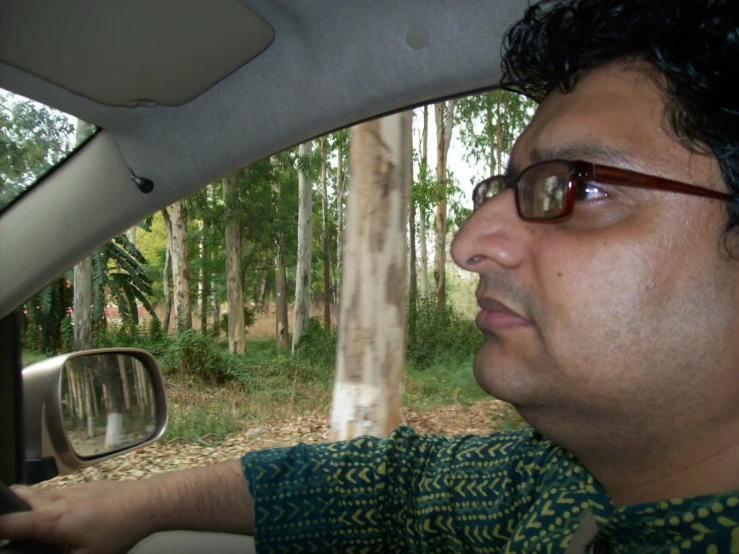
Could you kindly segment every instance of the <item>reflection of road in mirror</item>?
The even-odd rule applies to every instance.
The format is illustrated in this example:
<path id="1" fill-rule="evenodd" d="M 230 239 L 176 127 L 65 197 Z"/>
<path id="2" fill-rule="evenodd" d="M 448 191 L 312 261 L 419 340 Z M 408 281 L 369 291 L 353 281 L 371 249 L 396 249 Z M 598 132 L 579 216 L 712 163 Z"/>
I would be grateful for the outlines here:
<path id="1" fill-rule="evenodd" d="M 63 422 L 66 434 L 75 453 L 81 457 L 97 456 L 135 445 L 149 438 L 154 433 L 156 418 L 156 404 L 150 376 L 144 365 L 133 356 L 125 354 L 94 354 L 70 359 L 66 362 L 62 372 L 60 396 Z"/>

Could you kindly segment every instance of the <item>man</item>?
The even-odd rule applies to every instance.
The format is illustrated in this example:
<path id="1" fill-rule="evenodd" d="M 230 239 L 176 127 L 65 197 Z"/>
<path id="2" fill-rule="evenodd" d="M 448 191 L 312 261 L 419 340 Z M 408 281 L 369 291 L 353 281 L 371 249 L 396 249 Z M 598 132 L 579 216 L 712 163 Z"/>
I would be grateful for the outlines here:
<path id="1" fill-rule="evenodd" d="M 476 380 L 490 393 L 513 404 L 536 430 L 498 433 L 487 437 L 422 437 L 403 427 L 386 440 L 363 438 L 348 442 L 251 453 L 237 462 L 125 484 L 97 483 L 51 494 L 20 490 L 35 513 L 0 518 L 0 535 L 69 543 L 80 552 L 111 552 L 110 544 L 130 545 L 155 530 L 181 528 L 256 533 L 260 552 L 294 552 L 298 545 L 324 552 L 739 552 L 739 340 L 739 269 L 735 240 L 739 211 L 739 98 L 731 86 L 739 51 L 739 15 L 729 0 L 585 0 L 535 5 L 507 37 L 506 84 L 544 101 L 513 150 L 507 176 L 487 180 L 475 190 L 475 210 L 456 238 L 451 252 L 457 264 L 480 275 L 478 324 L 486 340 L 475 361 Z"/>

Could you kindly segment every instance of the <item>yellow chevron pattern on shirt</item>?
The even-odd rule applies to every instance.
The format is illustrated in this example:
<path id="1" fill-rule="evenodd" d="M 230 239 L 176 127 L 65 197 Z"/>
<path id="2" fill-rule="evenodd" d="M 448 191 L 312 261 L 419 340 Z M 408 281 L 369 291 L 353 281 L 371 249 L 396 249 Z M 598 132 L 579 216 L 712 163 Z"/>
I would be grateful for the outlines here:
<path id="1" fill-rule="evenodd" d="M 573 456 L 532 429 L 477 436 L 444 437 L 418 434 L 403 426 L 386 439 L 364 437 L 340 443 L 306 445 L 247 453 L 242 459 L 242 468 L 255 502 L 255 538 L 259 554 L 296 553 L 497 553 L 564 553 L 587 510 L 592 512 L 600 530 L 591 544 L 611 554 L 657 553 L 739 554 L 739 491 L 690 499 L 679 499 L 614 509 L 605 491 Z"/>

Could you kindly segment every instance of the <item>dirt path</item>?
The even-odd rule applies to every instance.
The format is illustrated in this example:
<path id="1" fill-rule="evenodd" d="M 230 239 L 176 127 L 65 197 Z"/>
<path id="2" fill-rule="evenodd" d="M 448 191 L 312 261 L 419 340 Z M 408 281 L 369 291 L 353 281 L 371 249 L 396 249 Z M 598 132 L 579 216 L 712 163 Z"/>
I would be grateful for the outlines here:
<path id="1" fill-rule="evenodd" d="M 179 441 L 166 442 L 160 441 L 150 446 L 107 461 L 67 476 L 60 477 L 40 484 L 39 488 L 54 488 L 67 486 L 71 484 L 103 479 L 116 480 L 137 479 L 172 470 L 203 466 L 236 458 L 251 450 L 293 445 L 299 442 L 312 443 L 327 441 L 329 430 L 328 416 L 296 417 L 231 435 L 217 445 L 203 441 L 199 443 L 187 443 Z M 491 399 L 478 402 L 470 406 L 446 406 L 422 414 L 409 409 L 404 409 L 406 421 L 420 433 L 433 433 L 446 435 L 467 434 L 486 434 L 501 428 L 518 425 L 519 420 L 510 407 L 501 402 Z"/>

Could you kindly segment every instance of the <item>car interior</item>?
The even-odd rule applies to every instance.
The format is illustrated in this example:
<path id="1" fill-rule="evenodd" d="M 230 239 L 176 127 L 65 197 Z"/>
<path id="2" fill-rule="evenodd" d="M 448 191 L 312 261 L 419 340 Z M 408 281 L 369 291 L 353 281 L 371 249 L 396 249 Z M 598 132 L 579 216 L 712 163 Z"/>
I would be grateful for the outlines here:
<path id="1" fill-rule="evenodd" d="M 0 211 L 0 481 L 6 485 L 26 481 L 27 414 L 41 409 L 40 400 L 23 397 L 17 311 L 28 298 L 94 249 L 155 212 L 235 170 L 304 141 L 362 121 L 444 99 L 497 87 L 500 75 L 501 38 L 509 26 L 522 15 L 529 2 L 522 0 L 354 0 L 346 3 L 327 0 L 66 0 L 0 0 L 0 88 L 42 103 L 97 126 L 97 131 L 60 165 L 46 173 L 22 195 Z M 202 533 L 166 533 L 143 542 L 134 552 L 229 552 L 253 549 L 251 539 Z M 9 552 L 39 551 L 12 544 L 0 549 Z"/>

